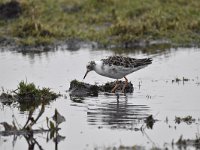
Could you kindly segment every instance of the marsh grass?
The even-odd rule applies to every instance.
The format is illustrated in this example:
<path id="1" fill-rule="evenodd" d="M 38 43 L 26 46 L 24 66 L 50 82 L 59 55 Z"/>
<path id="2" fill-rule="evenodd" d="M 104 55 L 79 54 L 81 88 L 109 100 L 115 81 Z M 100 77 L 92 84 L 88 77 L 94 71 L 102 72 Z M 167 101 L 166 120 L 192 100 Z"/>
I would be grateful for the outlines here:
<path id="1" fill-rule="evenodd" d="M 54 100 L 60 96 L 62 96 L 61 95 L 54 92 L 49 88 L 43 87 L 44 88 L 35 87 L 37 86 L 33 83 L 28 83 L 24 81 L 21 81 L 18 86 L 17 89 L 10 92 L 5 92 L 1 93 L 0 97 L 0 101 L 4 104 L 8 104 L 10 105 L 14 102 L 18 102 L 19 109 L 22 111 L 24 111 L 34 108 L 32 107 L 36 108 L 40 105 L 42 104 L 46 105 L 50 103 L 53 99 Z"/>
<path id="2" fill-rule="evenodd" d="M 196 0 L 191 1 L 183 0 L 171 1 L 173 0 L 142 0 L 144 1 L 136 0 L 128 0 L 124 1 L 116 0 L 47 0 L 41 1 L 37 0 L 19 1 L 23 13 L 17 18 L 7 21 L 0 19 L 0 34 L 12 36 L 16 38 L 19 44 L 26 45 L 40 45 L 52 43 L 57 40 L 76 39 L 95 41 L 99 43 L 110 44 L 129 42 L 133 42 L 143 40 L 151 41 L 152 40 L 167 39 L 174 43 L 182 44 L 184 45 L 190 43 L 197 44 L 200 40 L 200 15 L 199 11 L 200 5 L 200 1 Z M 4 3 L 9 2 L 9 0 L 0 0 L 0 3 Z"/>
<path id="3" fill-rule="evenodd" d="M 15 90 L 15 95 L 16 93 L 17 100 L 19 103 L 19 107 L 21 111 L 25 111 L 28 110 L 33 107 L 37 108 L 42 103 L 46 105 L 50 103 L 51 101 L 56 99 L 56 98 L 60 96 L 60 94 L 55 93 L 49 88 L 44 87 L 40 89 L 39 87 L 36 87 L 34 83 L 28 83 L 24 81 L 21 81 L 18 86 L 17 90 Z"/>
<path id="4" fill-rule="evenodd" d="M 50 91 L 50 88 L 44 88 L 40 89 L 39 87 L 37 88 L 34 83 L 27 83 L 23 81 L 22 80 L 19 84 L 18 88 L 16 93 L 21 100 L 24 101 L 28 100 L 29 101 L 39 101 L 52 100 L 57 98 L 58 96 L 59 95 L 55 93 Z"/>

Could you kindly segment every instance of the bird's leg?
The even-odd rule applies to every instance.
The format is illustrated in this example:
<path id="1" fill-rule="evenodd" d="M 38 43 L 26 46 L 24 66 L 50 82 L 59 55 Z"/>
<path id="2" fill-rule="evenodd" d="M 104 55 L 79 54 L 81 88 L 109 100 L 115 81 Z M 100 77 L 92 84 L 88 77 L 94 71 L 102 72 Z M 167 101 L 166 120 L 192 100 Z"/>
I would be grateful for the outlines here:
<path id="1" fill-rule="evenodd" d="M 123 87 L 121 92 L 124 93 L 125 93 L 125 88 L 127 87 L 128 83 L 128 79 L 125 77 L 124 76 L 125 82 L 125 83 Z"/>
<path id="2" fill-rule="evenodd" d="M 119 84 L 118 85 L 118 80 L 116 80 L 116 83 L 114 87 L 111 91 L 111 93 L 114 93 L 117 88 L 118 88 Z"/>

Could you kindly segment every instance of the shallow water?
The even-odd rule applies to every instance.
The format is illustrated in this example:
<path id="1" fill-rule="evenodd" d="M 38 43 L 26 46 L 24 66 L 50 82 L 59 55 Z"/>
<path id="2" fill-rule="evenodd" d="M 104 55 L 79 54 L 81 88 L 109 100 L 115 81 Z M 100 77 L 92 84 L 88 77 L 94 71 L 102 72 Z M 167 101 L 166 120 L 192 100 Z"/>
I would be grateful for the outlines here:
<path id="1" fill-rule="evenodd" d="M 139 52 L 135 53 L 122 54 L 121 55 L 139 58 L 148 57 L 153 57 L 153 63 L 145 68 L 127 76 L 134 86 L 134 92 L 125 96 L 120 96 L 118 102 L 116 96 L 107 96 L 102 93 L 97 97 L 88 97 L 81 103 L 71 101 L 67 91 L 71 80 L 76 79 L 81 81 L 86 70 L 85 66 L 89 60 L 97 60 L 116 53 L 106 50 L 90 50 L 86 48 L 76 51 L 70 51 L 59 47 L 57 51 L 38 54 L 24 54 L 6 50 L 0 50 L 0 87 L 7 89 L 16 89 L 18 84 L 22 80 L 26 80 L 32 82 L 41 87 L 51 87 L 53 91 L 59 92 L 64 95 L 46 107 L 45 112 L 35 128 L 45 126 L 45 117 L 53 116 L 55 108 L 66 118 L 66 122 L 61 124 L 60 135 L 65 136 L 65 139 L 59 143 L 57 148 L 53 141 L 46 141 L 46 134 L 38 134 L 34 136 L 43 149 L 73 149 L 95 149 L 93 148 L 103 149 L 122 146 L 133 146 L 135 145 L 142 146 L 148 149 L 156 146 L 161 148 L 166 147 L 172 149 L 171 143 L 174 138 L 175 143 L 182 134 L 184 138 L 195 139 L 197 134 L 199 137 L 200 99 L 200 49 L 196 48 L 183 48 L 173 49 L 160 53 L 147 55 Z M 4 106 L 0 103 L 0 122 L 5 121 L 11 123 L 13 114 L 17 119 L 19 124 L 24 124 L 28 116 L 26 112 L 20 112 L 18 108 L 13 106 Z M 13 136 L 0 136 L 0 149 L 4 150 L 28 148 L 28 144 L 23 136 L 19 136 L 15 142 L 13 142 Z M 89 73 L 84 82 L 102 84 L 113 80 L 99 75 L 94 72 Z M 147 128 L 143 131 L 138 130 L 140 127 L 145 125 L 144 118 L 152 114 L 156 120 L 153 129 Z M 189 115 L 196 119 L 196 123 L 189 125 L 185 123 L 175 124 L 175 116 L 184 117 Z M 189 81 L 171 82 L 177 78 L 183 79 L 183 77 L 189 79 Z M 4 129 L 0 126 L 0 131 Z M 36 145 L 34 149 L 39 149 Z M 189 148 L 194 149 L 194 147 Z"/>

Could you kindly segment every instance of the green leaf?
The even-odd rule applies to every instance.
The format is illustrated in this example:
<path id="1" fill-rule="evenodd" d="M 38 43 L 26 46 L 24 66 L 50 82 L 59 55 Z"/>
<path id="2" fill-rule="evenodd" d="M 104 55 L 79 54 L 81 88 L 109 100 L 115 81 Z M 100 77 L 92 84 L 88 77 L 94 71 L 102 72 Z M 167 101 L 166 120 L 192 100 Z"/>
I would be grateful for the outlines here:
<path id="1" fill-rule="evenodd" d="M 54 137 L 55 131 L 56 130 L 52 130 L 50 133 L 50 139 L 52 139 Z"/>
<path id="2" fill-rule="evenodd" d="M 47 126 L 49 129 L 49 118 L 47 116 L 46 119 Z"/>
<path id="3" fill-rule="evenodd" d="M 50 123 L 50 129 L 53 130 L 55 129 L 55 126 L 53 122 L 51 120 Z"/>
<path id="4" fill-rule="evenodd" d="M 53 117 L 52 117 L 54 121 L 58 124 L 62 124 L 60 123 L 65 122 L 65 117 L 60 114 L 57 110 L 58 109 L 55 109 L 55 113 Z"/>

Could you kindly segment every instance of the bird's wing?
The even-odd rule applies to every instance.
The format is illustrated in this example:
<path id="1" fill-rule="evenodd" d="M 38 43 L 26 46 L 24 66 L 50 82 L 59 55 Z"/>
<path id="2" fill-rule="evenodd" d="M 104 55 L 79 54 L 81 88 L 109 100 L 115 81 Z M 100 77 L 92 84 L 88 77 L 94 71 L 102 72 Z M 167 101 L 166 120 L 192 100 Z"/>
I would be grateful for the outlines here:
<path id="1" fill-rule="evenodd" d="M 106 59 L 102 59 L 103 63 L 112 66 L 110 65 L 121 66 L 125 68 L 133 68 L 141 66 L 145 66 L 152 63 L 152 59 L 151 58 L 137 59 L 128 57 L 116 56 L 111 56 Z"/>

